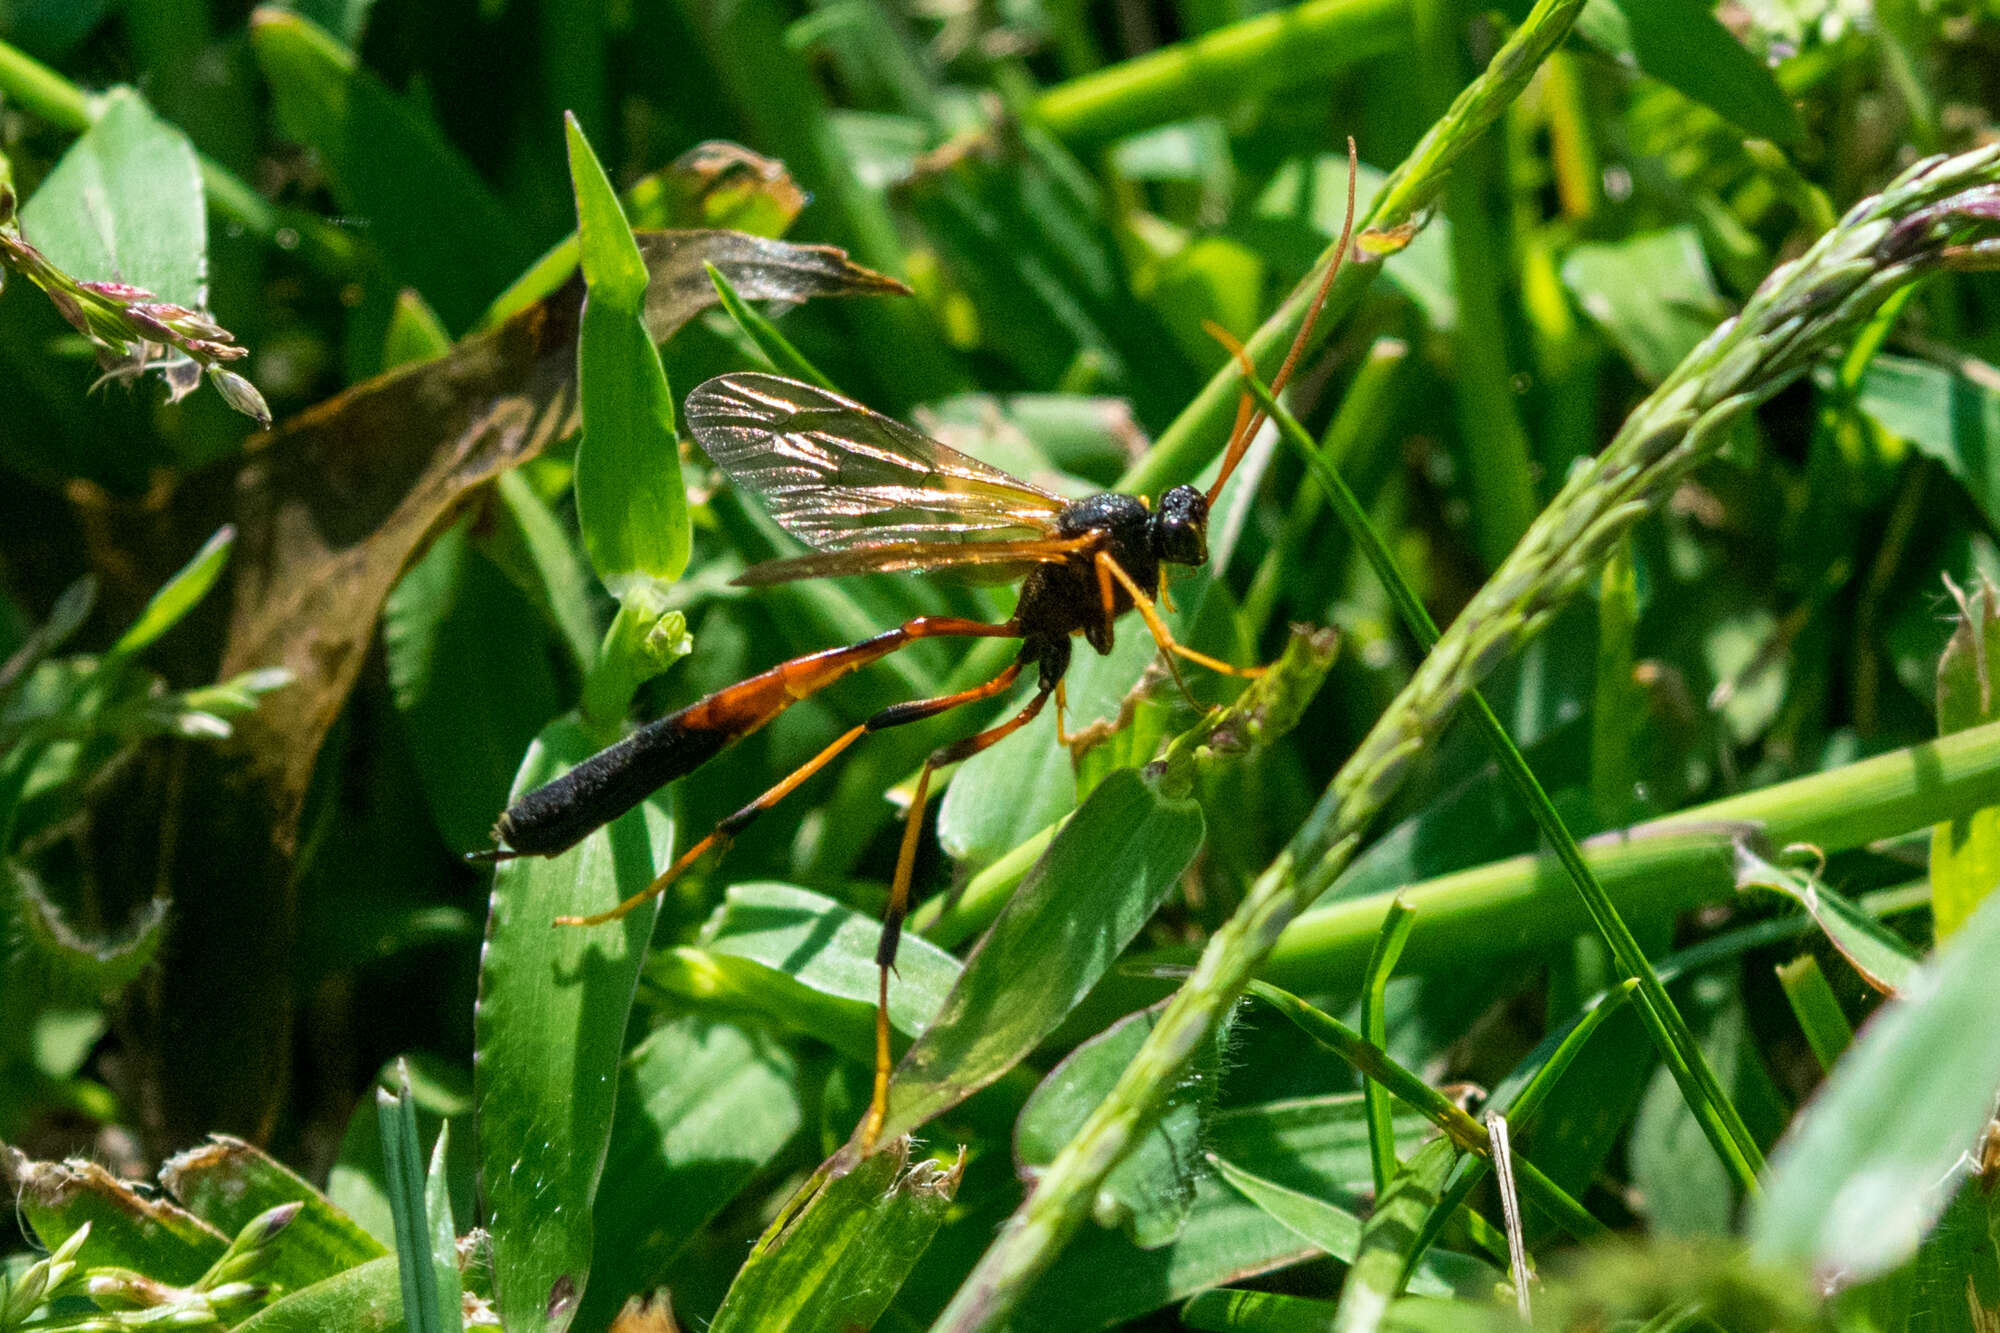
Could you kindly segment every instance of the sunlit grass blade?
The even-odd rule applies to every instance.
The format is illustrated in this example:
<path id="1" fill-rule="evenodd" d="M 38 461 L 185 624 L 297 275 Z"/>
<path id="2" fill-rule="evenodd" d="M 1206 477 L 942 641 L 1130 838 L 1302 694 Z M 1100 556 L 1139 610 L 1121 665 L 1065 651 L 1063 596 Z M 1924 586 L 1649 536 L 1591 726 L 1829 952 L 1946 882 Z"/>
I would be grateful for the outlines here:
<path id="1" fill-rule="evenodd" d="M 838 392 L 838 388 L 787 340 L 773 322 L 742 299 L 721 272 L 711 263 L 704 266 L 715 288 L 719 302 L 746 337 L 764 354 L 774 369 L 783 374 L 812 383 L 833 392 Z"/>
<path id="2" fill-rule="evenodd" d="M 400 1086 L 395 1093 L 377 1088 L 376 1098 L 384 1157 L 387 1192 L 395 1224 L 398 1266 L 404 1317 L 412 1333 L 438 1333 L 459 1326 L 455 1317 L 450 1325 L 445 1324 L 432 1257 L 432 1238 L 415 1110 L 410 1094 L 407 1070 L 399 1067 Z"/>
<path id="3" fill-rule="evenodd" d="M 1386 989 L 1414 921 L 1414 913 L 1399 898 L 1386 915 L 1365 975 L 1362 996 L 1362 1035 L 1379 1050 L 1387 1047 Z M 1372 1164 L 1378 1196 L 1386 1191 L 1399 1166 L 1395 1150 L 1391 1105 L 1386 1089 L 1376 1080 L 1366 1079 L 1362 1090 L 1367 1101 Z"/>

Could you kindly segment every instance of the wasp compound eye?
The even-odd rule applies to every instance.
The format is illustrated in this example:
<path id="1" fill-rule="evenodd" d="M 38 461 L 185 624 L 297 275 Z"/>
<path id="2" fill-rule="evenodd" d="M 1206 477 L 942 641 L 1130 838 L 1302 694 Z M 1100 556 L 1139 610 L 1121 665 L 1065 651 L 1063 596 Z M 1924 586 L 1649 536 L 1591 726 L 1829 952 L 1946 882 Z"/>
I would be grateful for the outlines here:
<path id="1" fill-rule="evenodd" d="M 1159 509 L 1153 519 L 1155 553 L 1164 562 L 1187 565 L 1201 565 L 1207 562 L 1206 527 L 1209 511 L 1208 502 L 1202 493 L 1192 486 L 1182 485 L 1169 490 L 1162 498 Z"/>

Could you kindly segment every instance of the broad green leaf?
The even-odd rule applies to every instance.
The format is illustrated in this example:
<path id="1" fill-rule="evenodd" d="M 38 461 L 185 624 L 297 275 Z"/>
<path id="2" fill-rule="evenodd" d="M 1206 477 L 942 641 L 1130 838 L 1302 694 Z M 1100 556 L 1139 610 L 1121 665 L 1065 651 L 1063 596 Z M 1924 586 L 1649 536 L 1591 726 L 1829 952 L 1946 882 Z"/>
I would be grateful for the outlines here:
<path id="1" fill-rule="evenodd" d="M 1149 920 L 1200 847 L 1204 826 L 1199 806 L 1191 800 L 1165 797 L 1134 769 L 1108 776 L 1065 826 L 979 945 L 935 1020 L 904 1058 L 891 1082 L 885 1140 L 905 1134 L 1002 1075 L 1052 1032 Z"/>
<path id="2" fill-rule="evenodd" d="M 1121 1231 L 1089 1226 L 1068 1244 L 999 1328 L 1011 1333 L 1068 1333 L 1112 1327 L 1214 1286 L 1297 1263 L 1316 1256 L 1317 1251 L 1209 1173 L 1197 1179 L 1193 1203 L 1181 1234 L 1173 1243 L 1151 1250 L 1138 1249 Z"/>
<path id="3" fill-rule="evenodd" d="M 1874 1016 L 1778 1145 L 1749 1229 L 1754 1256 L 1765 1263 L 1805 1266 L 1816 1276 L 1864 1280 L 1903 1264 L 1942 1213 L 1967 1172 L 1977 1167 L 1975 1149 L 1992 1115 L 2000 1078 L 2000 974 L 1991 963 L 2000 947 L 2000 900 L 1989 897 L 1967 923 Z"/>
<path id="4" fill-rule="evenodd" d="M 1155 1248 L 1177 1239 L 1193 1201 L 1195 1180 L 1201 1168 L 1198 1152 L 1220 1079 L 1224 1031 L 1203 1046 L 1188 1074 L 1169 1097 L 1165 1112 L 1100 1187 L 1094 1214 L 1100 1225 L 1120 1227 L 1141 1248 Z M 1163 1003 L 1127 1016 L 1079 1046 L 1038 1085 L 1016 1121 L 1014 1149 L 1017 1166 L 1027 1172 L 1047 1166 L 1103 1100 L 1157 1023 Z"/>
<path id="5" fill-rule="evenodd" d="M 217 531 L 187 563 L 150 599 L 138 618 L 120 637 L 112 651 L 116 655 L 129 655 L 141 651 L 178 622 L 205 597 L 221 574 L 235 539 L 235 527 L 226 525 Z"/>
<path id="6" fill-rule="evenodd" d="M 281 1298 L 251 1318 L 235 1326 L 237 1333 L 322 1333 L 333 1328 L 359 1333 L 400 1333 L 405 1327 L 397 1261 L 391 1254 L 350 1269 L 341 1274 Z"/>
<path id="7" fill-rule="evenodd" d="M 796 1199 L 767 1232 L 737 1276 L 711 1327 L 711 1333 L 753 1333 L 782 1328 L 791 1333 L 839 1333 L 872 1326 L 889 1304 L 941 1224 L 958 1186 L 960 1166 L 945 1167 L 932 1159 L 909 1163 L 907 1143 L 900 1138 L 844 1175 L 827 1178 L 825 1170 L 805 1187 L 809 1194 L 802 1204 Z"/>
<path id="8" fill-rule="evenodd" d="M 475 1093 L 482 1193 L 493 1243 L 495 1296 L 510 1329 L 567 1329 L 585 1289 L 594 1242 L 592 1214 L 613 1114 L 624 1032 L 645 947 L 658 913 L 657 897 L 617 922 L 595 927 L 554 927 L 556 916 L 604 911 L 647 882 L 670 861 L 671 825 L 656 797 L 557 858 L 520 858 L 501 864 L 495 876 L 475 1017 Z M 517 796 L 591 754 L 595 748 L 574 724 L 559 721 L 543 733 L 525 759 L 515 789 Z"/>
<path id="9" fill-rule="evenodd" d="M 206 306 L 207 233 L 203 185 L 194 149 L 184 134 L 156 116 L 137 92 L 123 88 L 112 92 L 99 118 L 69 149 L 33 196 L 20 209 L 23 234 L 59 268 L 82 280 L 114 281 L 146 289 L 162 300 L 198 310 Z"/>
<path id="10" fill-rule="evenodd" d="M 18 959 L 12 966 L 34 965 L 53 981 L 77 994 L 111 995 L 132 984 L 155 958 L 167 934 L 168 902 L 150 899 L 114 933 L 96 934 L 77 923 L 45 890 L 39 878 L 21 861 L 0 857 L 0 909 L 4 909 Z"/>
<path id="11" fill-rule="evenodd" d="M 816 893 L 788 885 L 762 882 L 734 885 L 701 933 L 699 957 L 730 982 L 735 993 L 775 1018 L 865 1063 L 873 1061 L 873 1015 L 879 989 L 875 955 L 881 928 L 879 921 Z M 904 934 L 890 991 L 889 1015 L 893 1031 L 912 1036 L 930 1022 L 961 975 L 958 960 L 922 938 Z M 654 973 L 676 966 L 671 955 L 655 966 Z"/>
<path id="12" fill-rule="evenodd" d="M 1961 604 L 1961 619 L 1937 667 L 1936 697 L 1939 732 L 1946 735 L 1991 721 L 2000 713 L 1993 686 L 1996 653 L 2000 653 L 2000 591 L 1984 581 Z M 1929 865 L 1935 934 L 1940 940 L 1954 933 L 2000 882 L 2000 807 L 1989 807 L 1933 827 Z"/>
<path id="13" fill-rule="evenodd" d="M 0 1164 L 17 1195 L 19 1214 L 45 1249 L 54 1249 L 87 1224 L 90 1228 L 88 1262 L 94 1266 L 127 1267 L 164 1282 L 182 1285 L 195 1283 L 228 1248 L 229 1237 L 170 1201 L 143 1195 L 93 1162 L 74 1159 L 65 1163 L 33 1162 L 14 1149 L 0 1146 Z"/>
<path id="14" fill-rule="evenodd" d="M 389 89 L 359 63 L 353 51 L 300 15 L 262 7 L 251 18 L 251 46 L 270 86 L 281 123 L 289 135 L 316 153 L 336 199 L 347 213 L 366 220 L 368 236 L 380 247 L 397 282 L 418 290 L 451 329 L 462 330 L 531 257 L 515 218 L 426 114 Z"/>
<path id="15" fill-rule="evenodd" d="M 234 1235 L 265 1210 L 290 1202 L 304 1205 L 273 1245 L 273 1254 L 258 1277 L 295 1291 L 387 1253 L 385 1247 L 301 1177 L 257 1147 L 239 1139 L 218 1135 L 205 1145 L 171 1157 L 161 1170 L 161 1182 L 188 1210 L 226 1235 Z"/>
<path id="16" fill-rule="evenodd" d="M 1657 384 L 1708 334 L 1724 311 L 1694 227 L 1683 226 L 1609 242 L 1585 243 L 1572 249 L 1561 265 L 1562 279 L 1586 314 L 1597 323 L 1643 381 Z"/>
<path id="17" fill-rule="evenodd" d="M 1940 365 L 1901 356 L 1879 355 L 1871 359 L 1859 385 L 1856 403 L 1878 426 L 1939 462 L 1956 479 L 1989 523 L 2000 522 L 2000 394 L 1982 380 Z"/>
<path id="18" fill-rule="evenodd" d="M 472 544 L 474 517 L 448 527 L 397 583 L 382 607 L 382 639 L 392 698 L 432 815 L 447 846 L 459 854 L 487 847 L 495 815 L 504 807 L 518 759 L 543 723 L 561 707 L 539 614 Z"/>
<path id="19" fill-rule="evenodd" d="M 596 1241 L 592 1287 L 579 1318 L 581 1327 L 601 1327 L 626 1297 L 658 1283 L 668 1263 L 796 1134 L 802 1122 L 796 1063 L 787 1049 L 752 1028 L 687 1014 L 652 1032 L 624 1061 L 604 1176 L 595 1205 Z"/>
<path id="20" fill-rule="evenodd" d="M 579 443 L 574 484 L 584 544 L 598 575 L 621 602 L 641 582 L 673 582 L 687 566 L 691 539 L 680 469 L 673 404 L 664 369 L 642 318 L 649 273 L 609 181 L 572 116 L 565 125 L 578 210 L 581 264 L 588 287 L 579 340 L 578 367 L 583 436 Z"/>
<path id="21" fill-rule="evenodd" d="M 1601 0 L 1587 8 L 1577 21 L 1578 33 L 1620 59 L 1713 110 L 1750 134 L 1784 144 L 1796 143 L 1805 133 L 1797 112 L 1765 62 L 1743 46 L 1701 0 Z"/>
<path id="22" fill-rule="evenodd" d="M 1389 1306 L 1404 1293 L 1405 1277 L 1416 1257 L 1408 1249 L 1421 1232 L 1430 1210 L 1437 1206 L 1447 1176 L 1460 1154 L 1449 1139 L 1441 1137 L 1427 1144 L 1397 1173 L 1362 1230 L 1357 1253 L 1343 1288 L 1334 1327 L 1337 1333 L 1365 1333 L 1383 1327 Z"/>

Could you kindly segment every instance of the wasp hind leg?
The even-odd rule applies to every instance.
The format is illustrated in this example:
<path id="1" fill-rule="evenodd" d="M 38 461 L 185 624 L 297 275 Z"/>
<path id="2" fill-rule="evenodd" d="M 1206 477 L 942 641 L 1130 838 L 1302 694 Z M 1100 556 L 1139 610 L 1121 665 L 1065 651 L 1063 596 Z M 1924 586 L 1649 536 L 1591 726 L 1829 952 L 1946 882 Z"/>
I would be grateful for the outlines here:
<path id="1" fill-rule="evenodd" d="M 889 1084 L 893 1063 L 888 1007 L 889 983 L 908 906 L 916 852 L 932 774 L 937 768 L 963 761 L 988 748 L 1033 721 L 1057 689 L 1060 682 L 1045 683 L 1018 713 L 1001 724 L 936 749 L 925 761 L 907 815 L 895 873 L 877 952 L 878 980 L 878 1006 L 876 1020 L 876 1061 L 870 1106 L 859 1133 L 862 1152 L 871 1152 L 886 1122 Z M 1018 663 L 990 684 L 1011 683 L 1020 670 Z"/>

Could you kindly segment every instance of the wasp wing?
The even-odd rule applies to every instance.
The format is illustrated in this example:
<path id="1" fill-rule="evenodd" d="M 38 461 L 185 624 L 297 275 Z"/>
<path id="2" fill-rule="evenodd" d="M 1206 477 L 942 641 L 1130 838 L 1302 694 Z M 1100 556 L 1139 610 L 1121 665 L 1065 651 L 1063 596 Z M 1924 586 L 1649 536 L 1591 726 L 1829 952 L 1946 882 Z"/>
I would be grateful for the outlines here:
<path id="1" fill-rule="evenodd" d="M 762 373 L 733 373 L 705 381 L 687 396 L 684 415 L 697 442 L 735 484 L 760 496 L 771 515 L 794 536 L 823 552 L 900 547 L 911 543 L 967 549 L 990 542 L 1031 542 L 1053 537 L 1056 518 L 1068 502 L 946 446 L 842 396 L 805 383 Z M 954 563 L 987 563 L 943 558 L 949 551 L 907 562 L 820 569 L 781 576 L 788 578 L 860 570 L 935 568 Z"/>
<path id="2" fill-rule="evenodd" d="M 759 586 L 802 579 L 868 573 L 923 571 L 948 569 L 975 582 L 1010 582 L 1021 578 L 1037 564 L 1059 563 L 1100 542 L 1102 534 L 1093 532 L 1074 538 L 1045 538 L 968 542 L 916 542 L 861 546 L 766 561 L 750 566 L 732 581 L 738 585 Z"/>

